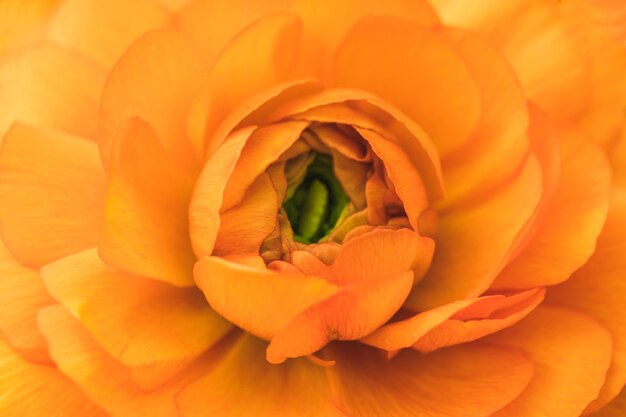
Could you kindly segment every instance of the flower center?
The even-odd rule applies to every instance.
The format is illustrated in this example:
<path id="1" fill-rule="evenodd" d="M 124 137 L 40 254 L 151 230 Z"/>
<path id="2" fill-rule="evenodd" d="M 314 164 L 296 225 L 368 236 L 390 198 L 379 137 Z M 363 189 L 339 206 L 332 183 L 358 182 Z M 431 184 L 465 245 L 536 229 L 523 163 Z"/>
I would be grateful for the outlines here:
<path id="1" fill-rule="evenodd" d="M 309 156 L 305 174 L 296 186 L 291 196 L 285 200 L 283 206 L 286 212 L 294 233 L 294 240 L 303 243 L 315 243 L 326 236 L 337 226 L 342 222 L 345 215 L 345 209 L 349 200 L 340 183 L 334 173 L 332 160 L 329 155 L 313 152 Z"/>

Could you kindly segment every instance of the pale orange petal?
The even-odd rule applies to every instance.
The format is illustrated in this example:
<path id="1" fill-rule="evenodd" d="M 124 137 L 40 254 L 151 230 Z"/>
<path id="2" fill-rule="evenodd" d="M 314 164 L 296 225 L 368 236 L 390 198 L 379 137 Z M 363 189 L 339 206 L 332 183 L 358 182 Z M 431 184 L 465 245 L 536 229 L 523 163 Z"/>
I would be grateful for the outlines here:
<path id="1" fill-rule="evenodd" d="M 120 126 L 127 119 L 136 115 L 152 125 L 167 151 L 182 159 L 180 163 L 193 164 L 191 146 L 185 132 L 185 119 L 190 100 L 201 80 L 202 70 L 200 59 L 188 40 L 175 30 L 155 30 L 145 34 L 133 42 L 116 63 L 109 74 L 103 90 L 100 106 L 98 132 L 101 155 L 106 167 L 109 159 L 114 138 Z"/>
<path id="2" fill-rule="evenodd" d="M 21 49 L 26 45 L 33 43 L 40 37 L 41 30 L 50 17 L 56 10 L 62 0 L 44 0 L 30 1 L 26 2 L 21 0 L 5 0 L 0 3 L 0 56 L 4 56 L 11 51 Z"/>
<path id="3" fill-rule="evenodd" d="M 84 139 L 54 131 L 16 124 L 5 136 L 0 155 L 0 218 L 4 242 L 12 254 L 23 264 L 36 267 L 83 249 L 95 246 L 100 232 L 105 184 L 105 177 L 99 159 L 96 145 Z"/>
<path id="4" fill-rule="evenodd" d="M 493 288 L 529 288 L 540 286 L 557 284 L 569 278 L 572 273 L 583 265 L 594 252 L 597 238 L 603 228 L 609 206 L 611 189 L 611 171 L 605 153 L 585 137 L 570 134 L 560 140 L 560 170 L 557 187 L 547 206 L 545 215 L 538 220 L 537 231 L 520 254 L 507 266 L 493 283 Z"/>
<path id="5" fill-rule="evenodd" d="M 114 144 L 109 165 L 108 187 L 104 211 L 104 222 L 99 244 L 99 252 L 104 261 L 120 270 L 180 286 L 193 286 L 193 266 L 195 259 L 190 242 L 188 220 L 188 209 L 195 173 L 189 166 L 182 166 L 172 156 L 167 154 L 150 126 L 134 117 L 121 126 Z"/>
<path id="6" fill-rule="evenodd" d="M 480 113 L 480 101 L 479 92 L 470 72 L 455 50 L 435 33 L 417 24 L 387 17 L 370 17 L 362 20 L 350 30 L 338 48 L 332 76 L 332 86 L 362 88 L 387 100 L 404 112 L 422 127 L 434 141 L 440 154 L 445 155 L 467 140 L 477 124 Z M 455 124 L 449 124 L 450 114 L 454 115 Z"/>
<path id="7" fill-rule="evenodd" d="M 0 330 L 12 347 L 17 350 L 28 360 L 39 363 L 50 363 L 45 342 L 37 327 L 36 316 L 39 308 L 55 303 L 45 289 L 37 271 L 20 265 L 5 248 L 0 240 Z"/>
<path id="8" fill-rule="evenodd" d="M 130 2 L 123 0 L 92 0 L 87 2 L 80 0 L 63 0 L 46 26 L 43 36 L 55 43 L 78 51 L 92 58 L 106 68 L 110 68 L 130 43 L 148 30 L 164 25 L 169 20 L 169 15 L 165 9 L 152 0 L 134 0 Z"/>
<path id="9" fill-rule="evenodd" d="M 34 364 L 27 362 L 0 337 L 0 393 L 0 410 L 4 416 L 35 416 L 58 417 L 76 416 L 87 417 L 106 417 L 105 413 L 92 403 L 77 386 L 54 367 Z"/>
<path id="10" fill-rule="evenodd" d="M 520 232 L 533 214 L 541 196 L 542 182 L 540 167 L 535 157 L 531 157 L 522 170 L 507 186 L 472 204 L 462 205 L 449 212 L 439 213 L 439 224 L 436 238 L 437 246 L 431 267 L 425 278 L 416 286 L 408 300 L 407 306 L 416 311 L 421 311 L 461 299 L 479 295 L 487 289 L 497 275 L 506 264 Z"/>
<path id="11" fill-rule="evenodd" d="M 196 264 L 194 275 L 198 287 L 202 290 L 210 305 L 221 315 L 233 323 L 255 335 L 268 339 L 300 313 L 314 304 L 335 294 L 339 289 L 323 279 L 284 271 L 280 273 L 237 264 L 215 257 L 205 257 Z"/>
<path id="12" fill-rule="evenodd" d="M 329 348 L 326 358 L 338 361 L 327 371 L 330 377 L 333 395 L 338 407 L 348 415 L 356 417 L 403 417 L 426 416 L 449 417 L 487 417 L 517 397 L 526 386 L 533 375 L 533 365 L 520 351 L 476 344 L 450 348 L 425 355 L 413 351 L 405 350 L 392 360 L 388 361 L 371 348 L 355 345 Z"/>
<path id="13" fill-rule="evenodd" d="M 97 64 L 74 52 L 55 46 L 43 44 L 27 49 L 6 57 L 0 63 L 0 107 L 2 111 L 0 115 L 0 136 L 4 134 L 15 121 L 54 127 L 70 133 L 94 139 L 96 138 L 98 104 L 106 74 Z"/>
<path id="14" fill-rule="evenodd" d="M 270 88 L 287 81 L 299 50 L 299 39 L 301 28 L 301 21 L 292 14 L 275 14 L 264 17 L 252 24 L 230 41 L 221 53 L 213 67 L 205 77 L 189 108 L 187 123 L 187 129 L 196 153 L 202 158 L 206 153 L 211 154 L 220 143 L 209 142 L 210 136 L 226 116 L 245 101 Z M 252 66 L 255 71 L 249 71 Z"/>
<path id="15" fill-rule="evenodd" d="M 612 364 L 599 398 L 590 406 L 590 410 L 595 410 L 608 402 L 619 393 L 626 382 L 626 313 L 624 309 L 624 295 L 626 291 L 626 283 L 624 279 L 626 242 L 624 238 L 626 231 L 626 189 L 614 187 L 609 216 L 603 231 L 599 238 L 597 248 L 590 260 L 567 281 L 549 292 L 548 301 L 555 304 L 567 306 L 584 311 L 604 325 L 612 333 L 614 344 Z"/>
<path id="16" fill-rule="evenodd" d="M 329 389 L 324 369 L 303 358 L 278 366 L 269 364 L 264 359 L 264 344 L 247 335 L 241 338 L 224 359 L 214 370 L 182 390 L 175 399 L 182 417 L 203 417 L 209 415 L 225 417 L 247 417 L 252 412 L 254 416 L 263 417 L 290 416 L 311 416 L 340 417 L 345 415 L 336 409 L 331 401 Z"/>
<path id="17" fill-rule="evenodd" d="M 596 398 L 603 383 L 610 360 L 612 347 L 611 337 L 605 329 L 587 316 L 570 310 L 550 307 L 540 307 L 528 317 L 512 327 L 485 339 L 488 342 L 523 350 L 535 364 L 535 373 L 527 388 L 516 400 L 493 416 L 500 417 L 536 417 L 538 412 L 548 416 L 571 417 L 579 417 L 586 406 Z"/>
<path id="18" fill-rule="evenodd" d="M 196 357 L 213 345 L 229 330 L 230 325 L 214 313 L 209 307 L 197 289 L 183 289 L 151 280 L 124 274 L 107 267 L 98 257 L 95 250 L 89 250 L 63 259 L 42 268 L 41 275 L 50 294 L 68 309 L 86 328 L 107 352 L 127 365 L 138 366 Z"/>

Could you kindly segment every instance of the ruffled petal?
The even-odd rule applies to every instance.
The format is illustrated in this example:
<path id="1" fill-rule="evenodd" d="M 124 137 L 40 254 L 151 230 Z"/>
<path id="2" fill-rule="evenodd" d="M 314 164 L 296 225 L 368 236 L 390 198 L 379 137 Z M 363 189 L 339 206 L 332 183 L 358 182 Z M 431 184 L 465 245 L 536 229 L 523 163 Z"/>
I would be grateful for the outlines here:
<path id="1" fill-rule="evenodd" d="M 109 165 L 108 187 L 104 212 L 104 222 L 99 244 L 99 252 L 102 259 L 110 265 L 127 272 L 180 286 L 193 286 L 193 266 L 195 259 L 190 242 L 188 220 L 188 210 L 195 173 L 186 166 L 182 166 L 166 152 L 150 126 L 135 117 L 123 124 L 116 138 Z"/>
<path id="2" fill-rule="evenodd" d="M 612 363 L 604 386 L 598 399 L 592 403 L 587 411 L 596 410 L 613 399 L 620 391 L 626 382 L 626 313 L 623 306 L 626 283 L 624 279 L 626 242 L 624 238 L 626 231 L 626 189 L 614 187 L 609 216 L 599 239 L 597 248 L 590 260 L 567 281 L 551 290 L 548 297 L 549 302 L 587 312 L 592 317 L 597 320 L 611 332 L 614 342 Z"/>
<path id="3" fill-rule="evenodd" d="M 326 370 L 330 378 L 333 396 L 338 407 L 348 415 L 356 417 L 401 417 L 424 416 L 451 417 L 473 417 L 490 416 L 518 396 L 529 382 L 533 374 L 533 364 L 518 350 L 476 344 L 450 348 L 426 355 L 406 350 L 389 362 L 373 349 L 355 344 L 343 347 L 338 345 L 328 348 L 325 357 L 336 361 L 336 365 Z"/>
<path id="4" fill-rule="evenodd" d="M 0 115 L 0 136 L 4 134 L 14 122 L 18 121 L 57 128 L 73 134 L 96 139 L 98 105 L 106 74 L 104 70 L 91 61 L 76 53 L 57 46 L 42 44 L 6 57 L 0 62 L 0 107 L 2 111 Z"/>
<path id="5" fill-rule="evenodd" d="M 0 217 L 4 241 L 11 253 L 22 263 L 28 266 L 37 267 L 70 254 L 96 245 L 100 232 L 105 185 L 105 177 L 99 159 L 96 144 L 80 138 L 61 133 L 20 124 L 16 124 L 5 136 L 0 157 Z"/>
<path id="6" fill-rule="evenodd" d="M 571 417 L 579 417 L 587 405 L 596 398 L 604 381 L 610 360 L 612 348 L 611 338 L 606 329 L 585 315 L 566 309 L 547 307 L 540 307 L 523 321 L 508 329 L 486 338 L 487 342 L 523 350 L 535 364 L 535 373 L 527 388 L 517 399 L 494 415 L 494 417 L 533 417 L 540 413 L 548 416 Z"/>
<path id="7" fill-rule="evenodd" d="M 172 362 L 183 359 L 195 358 L 222 338 L 231 326 L 212 311 L 196 289 L 182 289 L 147 279 L 123 274 L 108 267 L 100 260 L 93 249 L 63 259 L 42 268 L 41 274 L 45 284 L 51 295 L 68 309 L 86 328 L 108 353 L 125 364 L 133 366 Z"/>

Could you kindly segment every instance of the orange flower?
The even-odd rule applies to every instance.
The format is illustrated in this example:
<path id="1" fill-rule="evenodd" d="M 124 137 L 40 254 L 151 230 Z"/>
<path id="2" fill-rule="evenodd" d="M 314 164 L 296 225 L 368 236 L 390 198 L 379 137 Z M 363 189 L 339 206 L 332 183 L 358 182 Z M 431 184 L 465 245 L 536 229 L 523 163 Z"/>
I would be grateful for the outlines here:
<path id="1" fill-rule="evenodd" d="M 434 1 L 280 0 L 253 1 L 171 0 L 57 0 L 29 2 L 10 0 L 0 3 L 0 136 L 0 218 L 3 243 L 0 247 L 0 414 L 10 416 L 322 416 L 535 417 L 622 416 L 626 411 L 622 389 L 626 381 L 626 317 L 624 310 L 626 259 L 626 145 L 623 110 L 626 105 L 626 8 L 617 0 Z"/>

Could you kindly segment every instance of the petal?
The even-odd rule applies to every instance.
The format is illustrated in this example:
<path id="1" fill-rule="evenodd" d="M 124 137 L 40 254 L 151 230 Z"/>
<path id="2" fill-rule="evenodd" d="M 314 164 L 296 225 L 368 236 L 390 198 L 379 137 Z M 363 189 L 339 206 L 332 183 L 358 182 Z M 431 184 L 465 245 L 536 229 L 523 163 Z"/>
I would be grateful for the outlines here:
<path id="1" fill-rule="evenodd" d="M 527 388 L 516 400 L 494 415 L 494 417 L 505 417 L 537 416 L 538 412 L 546 416 L 579 417 L 588 403 L 595 399 L 604 381 L 611 355 L 611 339 L 609 333 L 601 326 L 587 316 L 570 310 L 550 307 L 541 307 L 515 326 L 486 338 L 487 342 L 524 350 L 531 360 L 536 364 L 534 376 Z"/>
<path id="2" fill-rule="evenodd" d="M 170 417 L 178 414 L 174 400 L 174 395 L 191 381 L 208 372 L 221 355 L 219 350 L 208 353 L 198 360 L 184 373 L 175 377 L 157 390 L 143 393 L 133 378 L 131 370 L 122 365 L 106 354 L 97 343 L 73 316 L 60 305 L 44 308 L 39 314 L 39 325 L 50 347 L 51 356 L 58 365 L 59 370 L 79 386 L 91 400 L 107 412 L 114 416 L 145 415 L 160 417 Z"/>
<path id="3" fill-rule="evenodd" d="M 456 52 L 437 35 L 415 23 L 387 17 L 370 17 L 362 20 L 353 27 L 339 46 L 333 68 L 333 86 L 360 88 L 378 95 L 396 106 L 421 126 L 435 142 L 439 153 L 443 156 L 467 140 L 477 124 L 480 112 L 479 92 L 470 72 Z M 455 124 L 449 123 L 451 113 L 455 115 Z"/>
<path id="4" fill-rule="evenodd" d="M 383 277 L 408 271 L 414 271 L 416 281 L 420 278 L 429 266 L 434 250 L 434 241 L 408 229 L 393 230 L 378 229 L 351 239 L 341 246 L 334 261 L 329 266 L 325 264 L 311 253 L 304 251 L 292 251 L 292 263 L 307 275 L 318 275 L 337 285 L 344 285 Z"/>
<path id="5" fill-rule="evenodd" d="M 333 345 L 329 350 L 328 359 L 337 360 L 336 365 L 328 369 L 333 395 L 338 407 L 348 415 L 356 417 L 399 417 L 426 416 L 449 417 L 474 417 L 489 416 L 518 396 L 532 377 L 533 369 L 532 363 L 520 351 L 477 344 L 456 347 L 424 355 L 408 350 L 402 352 L 391 361 L 387 361 L 373 349 L 356 345 L 342 347 Z"/>
<path id="6" fill-rule="evenodd" d="M 0 5 L 0 26 L 2 32 L 0 36 L 0 56 L 5 56 L 9 53 L 15 50 L 24 49 L 25 45 L 30 44 L 37 40 L 44 25 L 54 13 L 61 2 L 60 0 L 41 0 L 26 2 L 19 0 L 5 0 Z"/>
<path id="7" fill-rule="evenodd" d="M 55 303 L 46 291 L 36 270 L 24 267 L 18 263 L 0 241 L 0 330 L 10 345 L 17 350 L 29 361 L 39 363 L 50 363 L 45 342 L 37 327 L 36 320 L 37 313 L 40 308 Z"/>
<path id="8" fill-rule="evenodd" d="M 112 266 L 126 272 L 163 281 L 179 286 L 193 286 L 192 270 L 195 259 L 191 246 L 188 228 L 188 205 L 190 200 L 194 177 L 188 166 L 181 166 L 167 154 L 150 126 L 134 117 L 123 124 L 117 136 L 110 159 L 108 185 L 104 214 L 104 222 L 99 244 L 99 252 L 103 260 Z"/>
<path id="9" fill-rule="evenodd" d="M 484 296 L 476 299 L 463 300 L 448 304 L 420 313 L 409 318 L 385 325 L 362 340 L 366 344 L 392 352 L 400 349 L 412 347 L 422 352 L 427 353 L 443 347 L 472 341 L 510 326 L 516 323 L 528 314 L 544 299 L 545 290 L 537 289 L 505 296 L 501 295 Z"/>
<path id="10" fill-rule="evenodd" d="M 96 417 L 106 417 L 105 413 L 88 400 L 79 388 L 54 367 L 34 364 L 27 362 L 0 337 L 0 393 L 0 409 L 5 416 L 39 416 L 60 417 L 73 416 Z"/>
<path id="11" fill-rule="evenodd" d="M 220 222 L 220 228 L 215 242 L 214 255 L 258 254 L 263 242 L 275 228 L 280 203 L 268 174 L 262 174 L 250 187 L 241 203 L 221 215 Z"/>
<path id="12" fill-rule="evenodd" d="M 40 45 L 4 58 L 0 64 L 0 106 L 3 110 L 0 116 L 0 135 L 4 134 L 15 121 L 24 122 L 57 128 L 71 133 L 89 138 L 96 138 L 98 104 L 106 73 L 98 66 L 89 60 L 73 52 L 51 45 Z"/>
<path id="13" fill-rule="evenodd" d="M 430 270 L 414 290 L 409 298 L 407 306 L 416 311 L 421 311 L 461 299 L 479 295 L 487 289 L 497 275 L 506 264 L 520 232 L 533 214 L 541 195 L 542 181 L 540 168 L 536 158 L 532 156 L 517 177 L 493 194 L 474 203 L 458 207 L 452 211 L 439 213 L 439 226 L 436 238 L 437 246 Z"/>
<path id="14" fill-rule="evenodd" d="M 148 30 L 165 24 L 169 17 L 166 10 L 151 0 L 136 0 L 132 2 L 127 2 L 123 0 L 93 0 L 89 2 L 78 0 L 63 0 L 46 27 L 44 37 L 57 44 L 79 51 L 109 69 L 130 43 Z"/>
<path id="15" fill-rule="evenodd" d="M 67 308 L 85 327 L 109 354 L 128 365 L 138 366 L 162 362 L 170 362 L 187 358 L 195 358 L 222 338 L 231 327 L 210 309 L 199 292 L 194 289 L 182 289 L 147 279 L 123 274 L 108 267 L 100 260 L 93 249 L 63 259 L 42 268 L 41 275 L 50 294 Z"/>
<path id="16" fill-rule="evenodd" d="M 177 395 L 176 401 L 182 417 L 200 417 L 211 415 L 229 417 L 254 415 L 260 417 L 291 416 L 320 416 L 337 417 L 344 416 L 334 406 L 330 400 L 330 393 L 323 368 L 315 365 L 303 358 L 278 366 L 268 364 L 264 358 L 264 343 L 246 335 L 241 338 L 224 359 L 215 369 L 184 389 Z"/>
<path id="17" fill-rule="evenodd" d="M 517 75 L 503 54 L 478 35 L 472 32 L 458 29 L 447 28 L 442 30 L 443 38 L 453 44 L 458 54 L 465 62 L 479 89 L 481 104 L 481 118 L 477 127 L 468 141 L 442 160 L 446 191 L 446 199 L 442 204 L 447 207 L 462 199 L 471 197 L 491 189 L 509 180 L 520 168 L 528 155 L 529 149 L 528 129 L 529 119 L 525 93 L 518 80 Z"/>
<path id="18" fill-rule="evenodd" d="M 298 52 L 301 23 L 297 17 L 287 14 L 275 14 L 264 17 L 248 27 L 231 41 L 220 54 L 216 62 L 203 81 L 189 108 L 187 129 L 197 155 L 211 154 L 220 143 L 208 142 L 210 136 L 226 116 L 246 100 L 278 84 L 285 82 L 294 64 Z M 251 64 L 255 70 L 250 72 Z"/>
<path id="19" fill-rule="evenodd" d="M 597 238 L 604 225 L 609 206 L 611 189 L 611 170 L 605 154 L 587 138 L 574 136 L 562 138 L 560 149 L 561 168 L 557 187 L 544 215 L 536 226 L 537 231 L 520 254 L 504 269 L 493 284 L 493 288 L 531 288 L 537 286 L 557 284 L 569 278 L 572 273 L 583 265 L 594 252 Z"/>
<path id="20" fill-rule="evenodd" d="M 37 267 L 67 255 L 95 245 L 100 231 L 105 183 L 105 179 L 98 156 L 96 145 L 83 139 L 58 132 L 17 124 L 5 136 L 0 157 L 0 216 L 5 244 L 12 254 L 22 263 L 28 266 Z"/>
<path id="21" fill-rule="evenodd" d="M 504 52 L 516 71 L 529 97 L 552 116 L 561 119 L 573 118 L 585 107 L 587 98 L 585 95 L 589 90 L 586 79 L 586 69 L 581 52 L 582 48 L 576 37 L 572 35 L 565 21 L 558 13 L 558 2 L 548 2 L 541 0 L 514 0 L 503 2 L 496 0 L 483 1 L 478 5 L 460 0 L 440 0 L 435 3 L 445 22 L 451 25 L 474 29 L 485 35 L 491 43 Z"/>
<path id="22" fill-rule="evenodd" d="M 268 339 L 298 314 L 314 304 L 329 297 L 338 291 L 337 287 L 320 278 L 301 275 L 291 272 L 275 272 L 237 264 L 215 257 L 205 257 L 196 264 L 194 275 L 197 285 L 203 292 L 210 305 L 221 315 L 233 323 L 255 335 Z"/>
<path id="23" fill-rule="evenodd" d="M 590 417 L 622 417 L 626 412 L 626 391 L 622 391 L 622 393 L 614 400 L 610 404 L 603 408 L 601 410 L 590 415 Z"/>
<path id="24" fill-rule="evenodd" d="M 185 114 L 192 96 L 202 77 L 202 68 L 200 59 L 188 41 L 178 32 L 171 30 L 156 30 L 147 33 L 132 43 L 115 65 L 109 74 L 103 90 L 100 106 L 98 135 L 102 159 L 107 167 L 115 136 L 122 123 L 130 117 L 138 116 L 155 128 L 158 137 L 162 140 L 167 151 L 181 159 L 181 163 L 193 165 L 191 146 L 185 135 Z"/>
<path id="25" fill-rule="evenodd" d="M 626 189 L 614 187 L 609 215 L 603 231 L 598 241 L 597 249 L 591 259 L 568 280 L 549 293 L 548 302 L 569 307 L 586 312 L 607 328 L 613 336 L 614 346 L 612 363 L 604 386 L 598 398 L 587 411 L 596 410 L 614 398 L 620 391 L 626 382 L 626 314 L 623 307 L 626 288 L 623 271 L 626 270 L 626 261 L 624 257 L 626 224 Z"/>
<path id="26" fill-rule="evenodd" d="M 296 317 L 274 335 L 267 349 L 267 360 L 274 364 L 281 363 L 288 359 L 312 354 L 334 340 L 356 340 L 370 333 L 388 321 L 400 308 L 411 290 L 413 283 L 413 272 L 409 271 L 376 279 L 358 282 L 343 288 L 340 292 L 311 306 Z"/>

